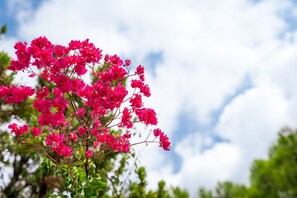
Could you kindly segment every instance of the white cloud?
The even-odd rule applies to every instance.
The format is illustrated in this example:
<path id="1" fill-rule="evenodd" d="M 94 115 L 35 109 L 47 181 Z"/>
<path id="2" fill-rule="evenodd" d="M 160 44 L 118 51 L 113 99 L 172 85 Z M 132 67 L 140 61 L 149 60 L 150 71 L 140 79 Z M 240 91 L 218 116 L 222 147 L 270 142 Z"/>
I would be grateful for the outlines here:
<path id="1" fill-rule="evenodd" d="M 31 17 L 30 14 L 31 14 L 33 10 L 32 11 L 33 6 L 32 3 L 34 3 L 30 0 L 6 0 L 7 5 L 7 9 L 8 15 L 9 15 L 13 17 L 20 23 L 22 23 L 29 19 Z"/>
<path id="2" fill-rule="evenodd" d="M 183 161 L 180 171 L 174 174 L 167 153 L 149 147 L 142 153 L 143 163 L 147 165 L 149 177 L 154 184 L 162 176 L 170 178 L 177 184 L 187 186 L 193 193 L 199 185 L 212 186 L 219 180 L 230 179 L 246 183 L 250 162 L 256 157 L 266 156 L 268 147 L 275 138 L 279 128 L 287 124 L 294 125 L 293 120 L 297 119 L 296 66 L 296 32 L 286 32 L 288 25 L 280 16 L 287 10 L 296 10 L 295 6 L 287 0 L 264 0 L 255 4 L 247 0 L 171 1 L 167 0 L 161 1 L 154 0 L 148 1 L 105 1 L 54 0 L 43 2 L 37 10 L 29 14 L 33 18 L 21 21 L 19 38 L 30 41 L 34 37 L 45 35 L 55 43 L 66 43 L 72 39 L 82 39 L 89 38 L 105 52 L 116 53 L 133 58 L 134 64 L 141 64 L 150 51 L 163 51 L 163 62 L 157 65 L 155 77 L 148 74 L 147 78 L 154 94 L 147 104 L 156 108 L 160 116 L 160 126 L 172 136 L 176 126 L 178 113 L 185 109 L 190 109 L 193 117 L 200 123 L 211 123 L 213 111 L 221 107 L 227 97 L 233 94 L 247 74 L 256 87 L 239 96 L 226 106 L 216 126 L 212 126 L 222 136 L 230 139 L 230 143 L 221 143 L 202 153 L 196 151 L 195 140 L 199 146 L 199 135 L 195 134 L 184 137 L 174 149 Z M 191 144 L 186 144 L 189 138 L 193 138 Z"/>
<path id="3" fill-rule="evenodd" d="M 17 43 L 17 39 L 13 38 L 8 38 L 4 36 L 2 38 L 1 36 L 0 44 L 0 48 L 1 52 L 3 52 L 7 53 L 9 56 L 14 57 L 12 56 L 16 57 L 14 53 L 15 53 L 15 51 L 13 47 L 15 43 L 16 41 Z"/>
<path id="4" fill-rule="evenodd" d="M 248 182 L 249 169 L 253 160 L 256 158 L 267 158 L 269 148 L 276 140 L 279 129 L 290 123 L 291 119 L 289 112 L 289 107 L 288 102 L 285 98 L 282 91 L 279 87 L 268 85 L 262 85 L 255 88 L 236 98 L 224 111 L 220 119 L 216 129 L 219 133 L 221 135 L 229 140 L 231 144 L 240 147 L 242 151 L 242 161 L 238 163 L 238 166 L 242 167 L 241 173 L 245 175 L 241 175 L 237 172 L 233 172 L 238 175 L 233 175 L 233 179 L 234 179 L 240 182 Z"/>
<path id="5" fill-rule="evenodd" d="M 241 159 L 239 147 L 226 143 L 217 144 L 211 149 L 205 151 L 201 153 L 196 150 L 192 151 L 191 139 L 189 143 L 184 145 L 177 148 L 177 152 L 183 157 L 183 162 L 181 171 L 176 175 L 180 179 L 178 184 L 189 189 L 190 189 L 191 194 L 197 193 L 198 188 L 203 186 L 209 188 L 213 187 L 219 181 L 224 181 L 231 178 L 234 171 L 238 169 L 238 164 Z"/>
<path id="6" fill-rule="evenodd" d="M 271 138 L 271 133 L 276 133 L 282 124 L 290 120 L 288 116 L 288 105 L 286 100 L 283 95 L 282 91 L 277 87 L 273 87 L 269 85 L 263 86 L 255 88 L 238 97 L 226 108 L 219 121 L 217 131 L 222 131 L 220 134 L 229 139 L 233 143 L 244 145 L 248 148 L 250 147 L 252 142 L 255 149 L 262 144 L 268 144 L 265 142 L 275 140 L 274 134 Z M 257 137 L 256 140 L 252 138 Z"/>

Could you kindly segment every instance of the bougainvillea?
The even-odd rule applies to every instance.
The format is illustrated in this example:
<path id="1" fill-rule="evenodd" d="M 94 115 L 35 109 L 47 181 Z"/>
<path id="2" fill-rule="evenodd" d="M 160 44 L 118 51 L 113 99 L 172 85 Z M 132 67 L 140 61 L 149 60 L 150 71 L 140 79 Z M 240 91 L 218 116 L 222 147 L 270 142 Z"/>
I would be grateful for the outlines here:
<path id="1" fill-rule="evenodd" d="M 46 37 L 40 37 L 33 40 L 29 46 L 26 42 L 19 42 L 15 44 L 17 58 L 11 61 L 9 69 L 15 72 L 26 72 L 30 78 L 38 77 L 43 83 L 36 88 L 25 86 L 0 86 L 0 97 L 7 103 L 14 103 L 18 105 L 25 105 L 27 110 L 37 117 L 37 122 L 27 123 L 23 125 L 12 123 L 9 127 L 14 134 L 27 140 L 31 138 L 40 140 L 45 148 L 41 151 L 53 152 L 62 157 L 76 157 L 76 149 L 83 149 L 84 157 L 88 160 L 96 156 L 96 152 L 100 152 L 100 148 L 107 147 L 116 152 L 129 152 L 131 146 L 140 143 L 148 143 L 157 142 L 165 151 L 170 149 L 170 140 L 159 128 L 151 129 L 146 139 L 138 142 L 131 142 L 131 136 L 132 132 L 138 124 L 154 127 L 158 124 L 156 113 L 153 109 L 145 107 L 142 101 L 143 97 L 150 97 L 151 93 L 149 86 L 145 83 L 144 66 L 138 65 L 135 72 L 130 72 L 131 63 L 129 59 L 123 60 L 117 55 L 103 55 L 101 50 L 88 40 L 80 41 L 72 41 L 66 46 L 52 44 Z M 91 82 L 86 84 L 85 75 L 91 75 Z M 27 102 L 30 97 L 31 103 Z M 148 138 L 150 134 L 154 137 Z M 133 90 L 130 94 L 128 90 Z"/>

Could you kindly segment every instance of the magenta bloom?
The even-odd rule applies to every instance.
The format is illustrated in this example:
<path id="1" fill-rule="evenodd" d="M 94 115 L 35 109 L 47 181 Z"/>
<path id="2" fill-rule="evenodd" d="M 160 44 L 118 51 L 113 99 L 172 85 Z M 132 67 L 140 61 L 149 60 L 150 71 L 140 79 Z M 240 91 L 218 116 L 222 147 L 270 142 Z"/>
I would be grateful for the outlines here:
<path id="1" fill-rule="evenodd" d="M 26 86 L 22 85 L 18 87 L 14 86 L 8 87 L 10 86 L 0 86 L 0 98 L 4 98 L 4 102 L 9 103 L 19 103 L 25 101 L 28 97 L 33 95 L 35 92 L 33 88 Z"/>
<path id="2" fill-rule="evenodd" d="M 36 117 L 37 122 L 30 120 L 24 125 L 11 124 L 8 128 L 18 136 L 23 135 L 24 139 L 35 137 L 34 142 L 39 142 L 45 152 L 53 152 L 62 157 L 82 157 L 90 158 L 96 156 L 96 152 L 108 148 L 115 152 L 130 152 L 131 146 L 142 143 L 147 144 L 153 142 L 158 142 L 160 147 L 166 150 L 170 150 L 170 140 L 159 128 L 153 130 L 153 140 L 150 133 L 139 136 L 148 138 L 135 143 L 131 136 L 139 124 L 149 128 L 158 124 L 157 114 L 154 109 L 145 106 L 142 98 L 151 96 L 150 86 L 145 82 L 145 67 L 139 64 L 134 71 L 130 71 L 134 67 L 128 67 L 132 64 L 130 59 L 123 60 L 117 55 L 102 54 L 102 50 L 97 47 L 87 39 L 82 41 L 78 40 L 71 40 L 67 46 L 52 43 L 45 37 L 38 37 L 29 44 L 25 42 L 17 42 L 15 46 L 17 59 L 12 61 L 8 69 L 14 72 L 26 71 L 29 77 L 38 77 L 41 83 L 35 89 L 26 85 L 14 86 L 0 86 L 0 99 L 9 104 L 22 105 Z M 31 135 L 24 135 L 29 129 L 28 123 L 33 123 L 30 127 Z M 86 76 L 91 75 L 91 82 L 85 81 Z M 86 151 L 84 155 L 79 152 Z"/>
<path id="3" fill-rule="evenodd" d="M 87 150 L 86 153 L 86 158 L 90 158 L 92 155 L 92 150 Z"/>
<path id="4" fill-rule="evenodd" d="M 18 136 L 22 135 L 23 134 L 28 132 L 28 126 L 27 124 L 20 126 L 19 126 L 15 123 L 11 124 L 7 127 L 11 129 L 13 133 L 14 133 Z"/>
<path id="5" fill-rule="evenodd" d="M 31 129 L 31 131 L 34 137 L 38 137 L 42 132 L 40 128 L 34 127 Z"/>

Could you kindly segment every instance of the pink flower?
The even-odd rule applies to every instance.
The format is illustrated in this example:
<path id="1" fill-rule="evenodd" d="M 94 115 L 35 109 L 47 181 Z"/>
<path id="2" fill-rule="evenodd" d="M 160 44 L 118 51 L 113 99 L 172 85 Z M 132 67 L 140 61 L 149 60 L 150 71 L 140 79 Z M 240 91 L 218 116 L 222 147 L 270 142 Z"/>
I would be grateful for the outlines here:
<path id="1" fill-rule="evenodd" d="M 79 116 L 84 116 L 85 114 L 85 108 L 80 108 L 76 111 L 76 115 Z"/>
<path id="2" fill-rule="evenodd" d="M 155 111 L 153 109 L 147 108 L 144 108 L 140 109 L 136 109 L 135 112 L 139 119 L 139 120 L 143 122 L 147 125 L 156 125 L 158 123 Z"/>
<path id="3" fill-rule="evenodd" d="M 66 145 L 62 142 L 59 142 L 53 146 L 52 149 L 53 150 L 59 155 L 61 156 L 70 157 L 72 153 L 72 149 L 71 147 Z"/>
<path id="4" fill-rule="evenodd" d="M 86 67 L 85 69 L 85 64 L 83 63 L 79 63 L 75 65 L 74 69 L 78 76 L 79 75 L 80 76 L 85 74 L 87 71 Z"/>
<path id="5" fill-rule="evenodd" d="M 161 133 L 162 135 L 162 131 L 158 128 L 156 129 L 154 129 L 153 132 L 155 137 L 158 137 Z"/>
<path id="6" fill-rule="evenodd" d="M 118 55 L 115 54 L 115 55 L 109 57 L 109 63 L 114 64 L 112 65 L 122 66 L 123 64 L 123 62 Z"/>
<path id="7" fill-rule="evenodd" d="M 131 87 L 134 88 L 139 88 L 141 93 L 142 93 L 147 97 L 148 97 L 152 94 L 150 94 L 150 89 L 148 85 L 144 84 L 144 82 L 140 80 L 136 80 L 134 78 L 131 82 Z"/>
<path id="8" fill-rule="evenodd" d="M 52 105 L 52 101 L 47 99 L 37 99 L 33 102 L 33 106 L 37 111 L 42 112 L 50 111 L 48 110 L 50 109 Z"/>
<path id="9" fill-rule="evenodd" d="M 29 67 L 30 61 L 30 56 L 31 56 L 27 49 L 27 44 L 26 42 L 22 43 L 23 42 L 17 42 L 14 47 L 16 50 L 17 60 L 11 60 L 11 63 L 8 69 L 14 71 L 20 71 L 25 69 Z"/>
<path id="10" fill-rule="evenodd" d="M 53 56 L 54 50 L 54 45 L 45 37 L 39 37 L 33 40 L 32 39 L 31 45 L 32 46 L 28 47 L 28 52 L 30 53 L 31 57 L 35 59 L 35 61 L 31 63 L 33 65 L 40 69 L 48 66 L 52 64 L 54 60 Z"/>
<path id="11" fill-rule="evenodd" d="M 121 121 L 122 125 L 128 127 L 126 128 L 131 128 L 133 127 L 133 123 L 131 121 L 131 116 L 129 111 L 128 108 L 124 108 L 122 117 Z"/>
<path id="12" fill-rule="evenodd" d="M 27 133 L 28 131 L 28 126 L 27 124 L 20 126 L 19 126 L 15 123 L 11 124 L 7 127 L 11 129 L 13 133 L 14 133 L 18 136 L 22 135 L 23 133 Z"/>
<path id="13" fill-rule="evenodd" d="M 65 46 L 59 45 L 55 45 L 54 49 L 55 51 L 54 52 L 57 57 L 61 57 L 69 52 L 69 51 Z"/>
<path id="14" fill-rule="evenodd" d="M 144 67 L 140 65 L 138 65 L 136 69 L 136 70 L 135 74 L 139 75 L 143 75 L 144 73 Z"/>
<path id="15" fill-rule="evenodd" d="M 87 150 L 86 153 L 86 158 L 90 158 L 92 155 L 92 150 Z"/>
<path id="16" fill-rule="evenodd" d="M 124 134 L 123 137 L 127 139 L 131 138 L 131 133 L 128 132 Z"/>
<path id="17" fill-rule="evenodd" d="M 79 135 L 84 136 L 82 135 L 86 135 L 87 131 L 87 128 L 83 126 L 79 127 L 78 131 Z"/>
<path id="18" fill-rule="evenodd" d="M 72 149 L 71 147 L 64 144 L 65 139 L 63 134 L 62 136 L 62 134 L 51 133 L 46 136 L 46 145 L 51 147 L 51 150 L 55 151 L 58 155 L 64 156 L 66 157 L 70 157 L 72 153 Z"/>
<path id="19" fill-rule="evenodd" d="M 145 80 L 144 73 L 144 67 L 140 65 L 136 68 L 136 72 L 134 73 L 138 75 L 140 80 L 143 81 Z"/>
<path id="20" fill-rule="evenodd" d="M 69 92 L 73 90 L 73 86 L 71 80 L 68 76 L 64 75 L 60 75 L 62 74 L 55 76 L 52 77 L 52 80 L 55 84 L 58 89 L 64 93 L 65 93 Z"/>
<path id="21" fill-rule="evenodd" d="M 149 97 L 151 96 L 150 89 L 148 85 L 144 85 L 140 88 L 140 92 L 144 94 L 144 96 Z"/>
<path id="22" fill-rule="evenodd" d="M 143 106 L 142 100 L 142 96 L 139 94 L 135 94 L 134 97 L 132 97 L 129 101 L 131 104 L 131 106 L 133 109 L 140 108 Z"/>
<path id="23" fill-rule="evenodd" d="M 166 137 L 168 136 L 162 133 L 161 135 L 160 133 L 160 147 L 161 147 L 165 150 L 167 151 L 170 150 L 170 144 L 171 144 L 168 137 Z"/>
<path id="24" fill-rule="evenodd" d="M 52 146 L 53 144 L 53 143 L 57 142 L 64 141 L 64 137 L 65 136 L 61 135 L 55 133 L 51 133 L 46 136 L 46 140 L 45 141 L 47 146 Z"/>
<path id="25" fill-rule="evenodd" d="M 77 147 L 89 145 L 99 146 L 108 146 L 112 150 L 119 152 L 130 152 L 130 146 L 131 130 L 136 122 L 140 122 L 146 125 L 156 125 L 158 122 L 156 114 L 154 110 L 143 106 L 143 97 L 148 97 L 152 94 L 149 86 L 145 83 L 144 72 L 144 68 L 141 64 L 136 67 L 135 73 L 130 73 L 131 60 L 127 59 L 123 61 L 117 54 L 104 56 L 104 61 L 101 61 L 103 52 L 87 39 L 82 41 L 77 40 L 73 40 L 66 46 L 58 45 L 54 45 L 45 37 L 38 37 L 29 44 L 20 42 L 15 44 L 16 53 L 17 59 L 11 61 L 9 68 L 15 72 L 25 70 L 34 71 L 42 80 L 42 82 L 36 91 L 36 97 L 33 101 L 33 109 L 29 109 L 37 116 L 38 122 L 36 127 L 31 127 L 31 132 L 34 137 L 39 137 L 42 132 L 41 128 L 46 129 L 47 133 L 45 143 L 51 150 L 61 156 L 70 157 L 74 151 L 70 145 L 75 144 Z M 0 99 L 7 103 L 20 103 L 26 100 L 35 93 L 34 89 L 29 86 L 0 86 Z M 170 150 L 170 142 L 168 137 L 159 129 L 154 129 L 152 134 L 159 139 L 159 146 L 166 150 Z M 19 135 L 28 132 L 28 125 L 19 126 L 15 123 L 8 126 L 14 134 Z M 87 74 L 89 69 L 92 76 L 92 83 L 84 82 L 84 75 Z M 92 150 L 86 149 L 85 157 L 89 158 L 93 156 Z M 128 82 L 134 90 L 130 95 L 126 86 Z M 112 132 L 119 129 L 116 127 L 121 127 L 122 132 L 121 135 Z M 35 73 L 31 73 L 30 77 L 34 77 Z M 70 131 L 78 129 L 74 133 Z M 130 80 L 131 75 L 134 79 Z"/>
<path id="26" fill-rule="evenodd" d="M 161 147 L 165 150 L 167 151 L 170 150 L 170 144 L 171 144 L 168 137 L 158 128 L 156 129 L 154 129 L 153 132 L 155 137 L 158 137 L 159 135 L 159 141 L 160 139 L 159 143 L 160 147 Z"/>
<path id="27" fill-rule="evenodd" d="M 40 128 L 34 127 L 31 129 L 31 133 L 32 133 L 34 137 L 38 137 L 42 132 Z"/>
<path id="28" fill-rule="evenodd" d="M 125 62 L 125 66 L 130 66 L 131 64 L 131 60 L 130 59 L 126 59 Z"/>
<path id="29" fill-rule="evenodd" d="M 37 90 L 36 95 L 37 98 L 40 99 L 47 97 L 49 94 L 49 90 L 47 86 L 45 87 L 44 87 L 40 89 Z"/>
<path id="30" fill-rule="evenodd" d="M 46 110 L 41 112 L 39 117 L 38 120 L 39 124 L 42 126 L 50 126 L 54 127 L 61 126 L 65 126 L 69 124 L 65 119 L 65 116 L 63 112 L 61 111 L 59 111 L 55 113 L 53 113 L 49 110 Z"/>
<path id="31" fill-rule="evenodd" d="M 18 87 L 14 86 L 9 87 L 7 86 L 0 86 L 0 98 L 4 98 L 4 102 L 9 103 L 19 103 L 25 101 L 28 97 L 33 95 L 35 92 L 33 88 L 26 86 L 22 85 Z"/>
<path id="32" fill-rule="evenodd" d="M 101 134 L 97 136 L 97 141 L 96 145 L 99 145 L 99 143 L 104 143 L 108 145 L 111 148 L 116 151 L 123 152 L 129 152 L 130 150 L 130 145 L 127 136 L 123 135 L 124 136 L 118 136 L 116 137 L 110 134 L 106 133 L 105 134 Z"/>
<path id="33" fill-rule="evenodd" d="M 139 88 L 143 87 L 144 83 L 143 82 L 139 80 L 133 79 L 131 82 L 131 87 L 134 88 Z"/>
<path id="34" fill-rule="evenodd" d="M 64 145 L 64 146 L 61 150 L 60 155 L 67 157 L 70 157 L 72 153 L 72 148 L 69 146 Z"/>
<path id="35" fill-rule="evenodd" d="M 70 133 L 70 138 L 74 141 L 76 142 L 77 140 L 77 134 L 74 132 L 70 132 L 69 135 Z"/>

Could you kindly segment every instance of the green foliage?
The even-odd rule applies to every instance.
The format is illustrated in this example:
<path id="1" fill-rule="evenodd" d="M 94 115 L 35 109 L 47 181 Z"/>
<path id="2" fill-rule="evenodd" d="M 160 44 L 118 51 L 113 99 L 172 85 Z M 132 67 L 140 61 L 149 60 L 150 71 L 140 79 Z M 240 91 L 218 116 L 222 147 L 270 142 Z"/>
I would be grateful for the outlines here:
<path id="1" fill-rule="evenodd" d="M 160 181 L 158 185 L 158 190 L 157 192 L 158 198 L 170 198 L 168 191 L 165 189 L 165 181 Z"/>
<path id="2" fill-rule="evenodd" d="M 84 189 L 84 193 L 85 197 L 95 198 L 98 197 L 104 197 L 102 196 L 106 193 L 107 187 L 107 183 L 104 182 L 99 179 L 101 178 L 95 178 L 93 179 L 87 183 L 87 187 L 85 188 Z"/>
<path id="3" fill-rule="evenodd" d="M 138 175 L 139 182 L 135 182 L 131 183 L 129 189 L 130 193 L 128 197 L 131 198 L 137 198 L 137 197 L 141 198 L 145 198 L 146 196 L 146 192 L 145 188 L 147 184 L 146 179 L 146 172 L 144 168 L 145 167 L 141 167 L 136 170 L 137 177 Z"/>
<path id="4" fill-rule="evenodd" d="M 147 197 L 152 198 L 188 198 L 190 197 L 188 192 L 187 191 L 182 189 L 178 187 L 174 187 L 172 186 L 169 188 L 166 187 L 166 182 L 163 180 L 161 180 L 158 184 L 158 189 L 154 192 L 151 191 L 149 192 Z"/>
<path id="5" fill-rule="evenodd" d="M 224 181 L 226 182 L 219 182 L 216 187 L 214 192 L 204 189 L 205 188 L 200 188 L 198 192 L 198 197 L 203 198 L 243 198 L 247 197 L 247 189 L 245 186 L 237 184 L 235 184 L 229 181 Z"/>
<path id="6" fill-rule="evenodd" d="M 178 187 L 172 187 L 172 191 L 173 195 L 174 198 L 189 198 L 189 193 L 185 190 L 181 189 Z"/>
<path id="7" fill-rule="evenodd" d="M 0 30 L 0 35 L 5 34 L 7 31 L 7 25 L 6 24 L 2 26 Z"/>
<path id="8" fill-rule="evenodd" d="M 220 197 L 230 198 L 234 197 L 238 198 L 242 198 L 246 197 L 247 190 L 245 186 L 237 184 L 231 183 L 233 182 L 225 181 L 227 182 L 220 183 L 217 185 L 216 192 L 217 196 Z"/>
<path id="9" fill-rule="evenodd" d="M 289 129 L 284 129 L 279 135 L 277 144 L 272 147 L 270 151 L 268 160 L 256 160 L 253 164 L 251 171 L 251 196 L 256 197 L 268 196 L 269 197 L 297 197 L 297 137 L 297 133 Z"/>
<path id="10" fill-rule="evenodd" d="M 198 197 L 201 198 L 213 198 L 214 197 L 212 191 L 206 189 L 202 187 L 200 189 L 199 187 L 198 193 Z"/>

